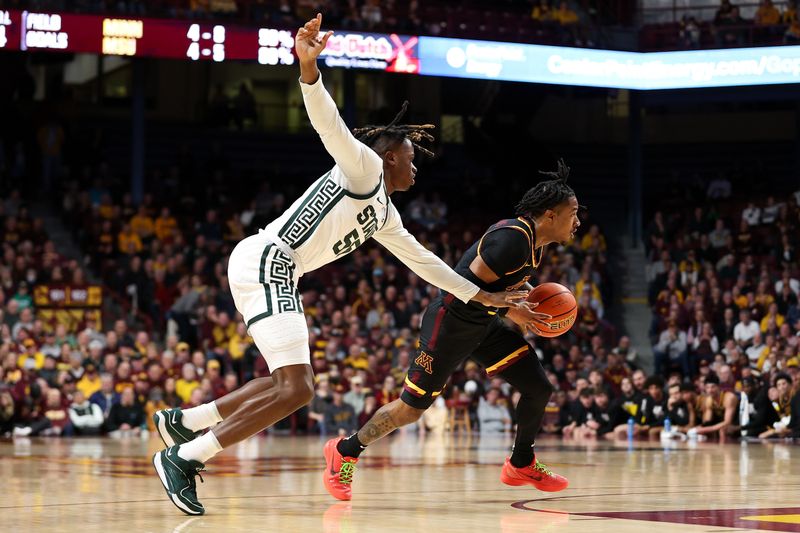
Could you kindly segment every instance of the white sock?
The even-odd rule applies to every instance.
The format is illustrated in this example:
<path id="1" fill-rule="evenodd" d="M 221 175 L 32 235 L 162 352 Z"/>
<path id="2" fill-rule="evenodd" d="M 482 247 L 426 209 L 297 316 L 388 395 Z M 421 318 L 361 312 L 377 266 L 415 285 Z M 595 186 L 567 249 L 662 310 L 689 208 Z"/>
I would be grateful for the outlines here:
<path id="1" fill-rule="evenodd" d="M 178 451 L 178 456 L 185 460 L 193 460 L 205 463 L 223 449 L 212 431 L 210 431 L 193 440 L 179 446 Z"/>
<path id="2" fill-rule="evenodd" d="M 192 431 L 199 431 L 213 426 L 223 420 L 216 406 L 215 402 L 210 402 L 188 409 L 182 410 L 182 422 L 183 426 Z"/>

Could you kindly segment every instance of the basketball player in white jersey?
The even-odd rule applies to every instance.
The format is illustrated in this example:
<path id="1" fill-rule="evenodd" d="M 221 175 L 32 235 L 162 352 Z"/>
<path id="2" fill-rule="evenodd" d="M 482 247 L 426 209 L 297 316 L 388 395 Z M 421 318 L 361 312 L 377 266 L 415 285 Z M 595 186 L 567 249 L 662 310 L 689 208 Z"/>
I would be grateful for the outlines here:
<path id="1" fill-rule="evenodd" d="M 418 141 L 432 138 L 425 130 L 432 126 L 408 126 L 392 123 L 388 126 L 356 130 L 363 142 L 352 135 L 340 117 L 336 105 L 324 87 L 316 62 L 332 32 L 320 35 L 321 14 L 297 31 L 296 49 L 301 71 L 300 83 L 308 116 L 336 165 L 312 185 L 283 215 L 236 246 L 229 260 L 228 275 L 234 301 L 271 372 L 271 377 L 253 379 L 241 388 L 213 402 L 186 410 L 172 409 L 157 412 L 153 418 L 160 435 L 168 448 L 154 455 L 153 465 L 172 502 L 187 515 L 201 515 L 205 512 L 196 495 L 195 477 L 212 456 L 276 423 L 312 400 L 314 392 L 307 328 L 297 284 L 301 276 L 348 254 L 372 236 L 420 277 L 466 302 L 472 299 L 488 307 L 516 307 L 528 310 L 526 304 L 513 303 L 525 297 L 526 291 L 487 293 L 456 273 L 405 230 L 397 210 L 388 197 L 392 192 L 408 190 L 414 183 L 416 172 L 413 160 Z"/>

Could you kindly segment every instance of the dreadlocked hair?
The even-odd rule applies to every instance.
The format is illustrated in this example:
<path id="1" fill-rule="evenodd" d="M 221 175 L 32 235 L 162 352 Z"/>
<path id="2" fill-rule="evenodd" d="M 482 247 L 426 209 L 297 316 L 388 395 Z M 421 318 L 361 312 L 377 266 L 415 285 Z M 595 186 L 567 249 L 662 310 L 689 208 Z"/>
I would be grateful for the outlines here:
<path id="1" fill-rule="evenodd" d="M 559 158 L 556 171 L 539 171 L 540 176 L 552 178 L 539 183 L 527 191 L 516 207 L 516 215 L 528 215 L 535 218 L 541 215 L 546 211 L 554 208 L 576 194 L 566 183 L 569 176 L 570 169 L 563 160 Z"/>
<path id="2" fill-rule="evenodd" d="M 431 142 L 435 139 L 428 131 L 435 128 L 433 124 L 410 125 L 398 123 L 407 111 L 409 101 L 405 101 L 400 111 L 388 125 L 384 126 L 368 125 L 361 128 L 354 129 L 353 133 L 357 139 L 370 147 L 381 156 L 391 147 L 407 139 L 411 142 L 415 149 L 427 156 L 433 157 L 433 152 L 418 144 L 423 141 Z"/>

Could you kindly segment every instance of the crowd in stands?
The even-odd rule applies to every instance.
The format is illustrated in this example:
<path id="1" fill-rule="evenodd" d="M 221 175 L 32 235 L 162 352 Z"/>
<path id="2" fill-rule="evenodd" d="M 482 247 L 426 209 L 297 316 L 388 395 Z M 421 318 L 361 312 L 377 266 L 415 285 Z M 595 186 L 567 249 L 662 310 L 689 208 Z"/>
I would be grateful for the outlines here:
<path id="1" fill-rule="evenodd" d="M 701 14 L 692 11 L 682 14 L 677 25 L 668 24 L 664 29 L 657 25 L 643 28 L 643 38 L 648 41 L 658 37 L 660 31 L 677 31 L 677 40 L 676 47 L 686 49 L 732 47 L 759 45 L 795 44 L 800 42 L 800 21 L 798 17 L 796 0 L 788 0 L 777 5 L 771 0 L 759 0 L 759 4 L 750 18 L 745 16 L 741 7 L 728 0 L 720 0 L 720 4 L 713 17 L 703 18 Z"/>
<path id="2" fill-rule="evenodd" d="M 728 432 L 740 427 L 746 437 L 798 436 L 800 412 L 800 360 L 798 356 L 800 317 L 798 298 L 800 287 L 797 251 L 800 220 L 799 193 L 738 201 L 729 181 L 722 176 L 709 183 L 703 207 L 655 212 L 646 232 L 648 263 L 649 296 L 653 311 L 651 331 L 656 375 L 680 384 L 691 384 L 696 390 L 713 389 L 714 393 L 699 403 L 715 412 L 705 426 Z"/>
<path id="3" fill-rule="evenodd" d="M 517 41 L 574 44 L 578 46 L 592 45 L 587 23 L 598 13 L 593 2 L 582 2 L 585 6 L 563 0 L 507 0 L 500 4 L 486 0 L 455 4 L 438 0 L 423 2 L 416 0 L 382 2 L 377 0 L 257 0 L 253 1 L 231 0 L 151 0 L 143 1 L 121 0 L 0 0 L 0 7 L 15 9 L 32 9 L 94 13 L 117 13 L 121 15 L 220 20 L 252 25 L 268 25 L 281 28 L 294 29 L 320 12 L 324 14 L 326 26 L 334 29 L 386 33 L 391 32 L 440 36 L 483 38 Z M 574 7 L 585 7 L 581 12 L 587 20 L 581 21 Z"/>
<path id="4" fill-rule="evenodd" d="M 169 173 L 177 190 L 157 195 L 171 202 L 159 204 L 150 194 L 137 206 L 121 188 L 105 181 L 102 164 L 90 172 L 75 173 L 61 193 L 63 219 L 83 248 L 86 261 L 64 260 L 16 191 L 2 203 L 3 253 L 0 268 L 2 319 L 0 330 L 0 434 L 132 436 L 152 429 L 149 415 L 165 406 L 192 406 L 220 397 L 253 377 L 269 373 L 233 305 L 226 281 L 226 260 L 233 245 L 280 213 L 294 196 L 279 183 L 267 184 L 250 203 L 223 202 L 219 209 L 186 199 L 180 167 Z M 572 244 L 552 248 L 533 282 L 557 281 L 571 288 L 580 304 L 576 326 L 562 338 L 529 338 L 556 389 L 547 408 L 543 432 L 576 438 L 659 435 L 668 417 L 674 429 L 690 435 L 770 437 L 797 434 L 798 370 L 797 242 L 798 210 L 796 196 L 740 205 L 729 199 L 732 185 L 722 178 L 709 184 L 707 194 L 716 208 L 656 213 L 647 230 L 656 372 L 648 377 L 645 362 L 609 321 L 612 281 L 607 267 L 609 246 L 598 225 L 586 222 Z M 317 391 L 313 403 L 278 425 L 297 432 L 348 433 L 362 424 L 377 408 L 397 398 L 416 349 L 421 314 L 436 292 L 377 245 L 368 244 L 330 266 L 305 275 L 301 284 Z M 455 375 L 436 404 L 413 430 L 445 431 L 453 408 L 466 406 L 471 426 L 485 432 L 505 432 L 514 428 L 517 393 L 501 379 L 489 379 L 479 366 L 469 361 Z M 488 225 L 509 213 L 501 206 L 485 209 L 486 220 L 466 220 L 439 195 L 420 193 L 402 205 L 407 227 L 451 266 Z M 75 328 L 42 319 L 30 294 L 39 283 L 85 286 L 87 270 L 129 306 L 129 319 L 99 324 L 89 316 Z M 218 197 L 213 180 L 207 193 Z"/>

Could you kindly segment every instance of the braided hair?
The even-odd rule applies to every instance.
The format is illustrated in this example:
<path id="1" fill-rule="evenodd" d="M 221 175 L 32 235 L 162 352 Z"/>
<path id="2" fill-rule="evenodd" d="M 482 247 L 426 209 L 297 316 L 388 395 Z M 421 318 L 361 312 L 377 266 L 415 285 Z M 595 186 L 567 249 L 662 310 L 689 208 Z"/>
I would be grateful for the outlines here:
<path id="1" fill-rule="evenodd" d="M 404 101 L 401 110 L 389 124 L 385 126 L 368 125 L 361 128 L 354 129 L 353 133 L 358 140 L 370 147 L 381 156 L 391 147 L 408 139 L 417 150 L 427 156 L 433 157 L 434 153 L 418 144 L 423 141 L 433 142 L 435 138 L 428 132 L 436 127 L 432 124 L 408 125 L 398 123 L 408 109 L 408 101 Z"/>
<path id="2" fill-rule="evenodd" d="M 551 179 L 539 183 L 527 191 L 516 207 L 516 214 L 529 216 L 535 218 L 545 213 L 548 209 L 552 209 L 575 195 L 574 191 L 566 184 L 569 175 L 570 169 L 565 163 L 563 159 L 559 159 L 556 170 L 551 172 L 539 171 L 540 175 Z"/>

